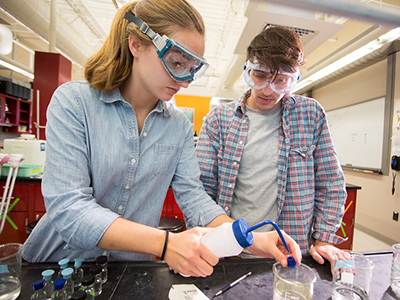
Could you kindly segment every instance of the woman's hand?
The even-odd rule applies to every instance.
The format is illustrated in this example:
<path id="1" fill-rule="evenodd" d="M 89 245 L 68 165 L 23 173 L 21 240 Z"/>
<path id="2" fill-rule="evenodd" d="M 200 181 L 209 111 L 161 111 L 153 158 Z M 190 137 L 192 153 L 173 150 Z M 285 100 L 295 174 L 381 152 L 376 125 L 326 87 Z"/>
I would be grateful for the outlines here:
<path id="1" fill-rule="evenodd" d="M 299 245 L 289 236 L 285 232 L 281 230 L 282 235 L 283 235 L 291 253 L 288 253 L 277 232 L 276 231 L 264 232 L 253 232 L 254 241 L 253 245 L 247 248 L 252 254 L 263 257 L 275 258 L 275 260 L 281 263 L 285 268 L 287 265 L 287 256 L 293 256 L 297 264 L 301 264 L 301 259 L 302 257 Z"/>
<path id="2" fill-rule="evenodd" d="M 166 262 L 175 273 L 179 273 L 184 276 L 205 277 L 211 275 L 213 271 L 213 267 L 219 262 L 219 258 L 216 256 L 200 242 L 202 236 L 212 230 L 212 228 L 203 228 L 198 227 L 176 234 L 170 233 L 166 251 L 164 258 Z"/>

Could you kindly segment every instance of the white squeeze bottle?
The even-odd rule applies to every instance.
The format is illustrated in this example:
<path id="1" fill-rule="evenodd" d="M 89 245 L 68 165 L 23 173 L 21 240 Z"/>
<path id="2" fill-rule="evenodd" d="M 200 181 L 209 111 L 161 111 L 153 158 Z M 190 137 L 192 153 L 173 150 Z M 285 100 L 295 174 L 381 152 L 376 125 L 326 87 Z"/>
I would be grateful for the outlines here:
<path id="1" fill-rule="evenodd" d="M 253 243 L 253 235 L 249 228 L 248 224 L 242 219 L 238 219 L 232 223 L 225 223 L 215 228 L 211 231 L 203 236 L 201 240 L 202 243 L 217 256 L 220 258 L 225 257 L 236 256 L 240 254 L 244 248 L 250 247 Z"/>
<path id="2" fill-rule="evenodd" d="M 225 257 L 236 256 L 240 254 L 244 248 L 246 248 L 252 245 L 254 241 L 252 231 L 264 225 L 271 224 L 275 228 L 279 235 L 283 244 L 289 253 L 290 253 L 288 246 L 278 226 L 273 221 L 267 220 L 251 227 L 242 219 L 238 219 L 232 223 L 225 223 L 213 229 L 202 237 L 201 242 L 219 258 Z"/>

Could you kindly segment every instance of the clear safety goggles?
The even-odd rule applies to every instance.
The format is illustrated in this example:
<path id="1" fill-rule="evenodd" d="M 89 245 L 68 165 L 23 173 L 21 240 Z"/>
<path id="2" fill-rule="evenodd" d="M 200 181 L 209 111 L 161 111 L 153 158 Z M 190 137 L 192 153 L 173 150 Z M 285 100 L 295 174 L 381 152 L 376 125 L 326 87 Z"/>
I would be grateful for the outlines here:
<path id="1" fill-rule="evenodd" d="M 198 56 L 172 39 L 170 39 L 165 35 L 161 36 L 153 31 L 147 24 L 132 14 L 126 12 L 124 18 L 136 24 L 144 34 L 148 35 L 157 49 L 157 53 L 169 75 L 175 80 L 180 82 L 185 81 L 192 83 L 199 79 L 205 73 L 209 66 L 209 65 L 203 57 Z"/>
<path id="2" fill-rule="evenodd" d="M 258 64 L 254 64 L 249 61 L 247 61 L 244 68 L 244 79 L 246 83 L 250 88 L 255 89 L 261 89 L 265 87 L 269 84 L 271 88 L 275 93 L 279 94 L 283 94 L 290 93 L 294 88 L 297 82 L 300 77 L 300 73 L 293 73 L 279 72 L 274 75 L 270 70 L 262 67 Z"/>

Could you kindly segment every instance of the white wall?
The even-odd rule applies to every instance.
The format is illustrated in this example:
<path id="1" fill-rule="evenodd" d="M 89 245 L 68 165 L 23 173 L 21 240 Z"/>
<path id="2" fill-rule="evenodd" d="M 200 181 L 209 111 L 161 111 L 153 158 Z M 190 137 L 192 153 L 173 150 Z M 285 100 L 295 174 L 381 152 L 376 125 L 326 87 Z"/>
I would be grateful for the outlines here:
<path id="1" fill-rule="evenodd" d="M 383 239 L 390 243 L 395 241 L 400 243 L 400 223 L 392 220 L 393 211 L 400 212 L 400 173 L 396 185 L 396 190 L 395 195 L 391 195 L 392 181 L 392 174 L 390 170 L 390 176 L 384 175 L 367 174 L 349 170 L 345 170 L 346 182 L 352 184 L 361 186 L 362 190 L 358 190 L 357 196 L 356 215 L 355 220 L 356 224 L 374 234 L 378 235 Z M 326 86 L 314 91 L 312 96 L 320 102 L 326 110 L 342 107 L 372 99 L 384 96 L 386 93 L 386 82 L 387 60 L 384 60 Z M 393 119 L 396 118 L 396 122 L 393 122 L 393 135 L 400 135 L 400 130 L 396 129 L 397 122 L 396 111 L 400 109 L 400 53 L 398 51 L 396 65 L 396 87 L 394 105 L 394 114 Z"/>

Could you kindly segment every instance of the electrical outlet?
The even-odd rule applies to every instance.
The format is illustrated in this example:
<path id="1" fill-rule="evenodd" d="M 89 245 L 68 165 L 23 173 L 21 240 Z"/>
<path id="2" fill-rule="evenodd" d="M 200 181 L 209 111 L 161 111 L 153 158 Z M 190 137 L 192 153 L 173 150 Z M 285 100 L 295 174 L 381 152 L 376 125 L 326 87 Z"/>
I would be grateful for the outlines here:
<path id="1" fill-rule="evenodd" d="M 393 211 L 393 217 L 392 217 L 394 221 L 398 221 L 399 217 L 399 213 L 395 211 Z"/>

